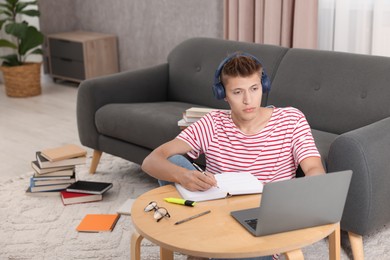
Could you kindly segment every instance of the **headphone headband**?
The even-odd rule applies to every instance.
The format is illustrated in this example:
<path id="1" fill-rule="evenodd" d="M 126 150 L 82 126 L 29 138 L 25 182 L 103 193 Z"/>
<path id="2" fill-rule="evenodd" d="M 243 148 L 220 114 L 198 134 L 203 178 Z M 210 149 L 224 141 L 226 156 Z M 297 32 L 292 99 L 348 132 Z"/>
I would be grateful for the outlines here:
<path id="1" fill-rule="evenodd" d="M 224 66 L 235 57 L 248 57 L 252 59 L 258 64 L 262 66 L 262 72 L 261 79 L 262 89 L 263 93 L 268 93 L 270 90 L 271 86 L 271 82 L 265 71 L 265 69 L 261 62 L 254 56 L 248 53 L 238 53 L 236 52 L 229 56 L 224 59 L 219 65 L 215 73 L 214 78 L 214 83 L 213 88 L 212 86 L 214 96 L 218 99 L 222 99 L 226 97 L 225 88 L 222 83 L 221 78 L 221 74 Z"/>

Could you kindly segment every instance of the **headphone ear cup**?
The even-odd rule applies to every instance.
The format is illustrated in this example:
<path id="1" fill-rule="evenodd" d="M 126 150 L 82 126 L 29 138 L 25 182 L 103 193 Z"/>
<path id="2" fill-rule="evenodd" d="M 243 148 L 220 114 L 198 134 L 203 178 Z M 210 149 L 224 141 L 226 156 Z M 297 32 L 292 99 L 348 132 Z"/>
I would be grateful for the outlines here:
<path id="1" fill-rule="evenodd" d="M 219 83 L 215 83 L 212 88 L 213 92 L 215 98 L 219 100 L 224 99 L 226 97 L 225 92 L 224 86 L 223 86 L 221 82 L 217 82 Z"/>
<path id="2" fill-rule="evenodd" d="M 263 69 L 261 80 L 262 88 L 263 93 L 268 93 L 270 91 L 271 87 L 271 82 L 269 78 L 265 72 L 264 71 Z"/>

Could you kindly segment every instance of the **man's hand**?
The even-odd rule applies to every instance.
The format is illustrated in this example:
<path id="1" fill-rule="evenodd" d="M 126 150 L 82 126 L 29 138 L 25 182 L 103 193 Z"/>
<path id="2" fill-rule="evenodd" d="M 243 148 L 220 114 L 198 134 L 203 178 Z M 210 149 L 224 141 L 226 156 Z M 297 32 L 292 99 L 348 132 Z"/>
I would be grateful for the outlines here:
<path id="1" fill-rule="evenodd" d="M 205 172 L 202 172 L 194 170 L 190 170 L 181 175 L 180 181 L 179 183 L 185 188 L 191 191 L 205 191 L 211 188 L 212 187 L 216 187 L 217 183 L 215 178 L 213 174 Z"/>

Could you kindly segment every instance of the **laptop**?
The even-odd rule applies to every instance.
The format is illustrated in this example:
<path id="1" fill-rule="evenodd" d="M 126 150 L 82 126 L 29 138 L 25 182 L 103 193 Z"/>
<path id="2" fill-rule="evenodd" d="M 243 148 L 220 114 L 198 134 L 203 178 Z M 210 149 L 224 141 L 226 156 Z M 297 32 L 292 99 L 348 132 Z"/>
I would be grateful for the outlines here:
<path id="1" fill-rule="evenodd" d="M 282 232 L 339 222 L 341 219 L 352 175 L 352 170 L 336 172 L 315 176 L 311 176 L 276 182 L 266 184 L 264 187 L 260 207 L 230 212 L 232 216 L 251 233 L 255 236 L 262 236 Z"/>

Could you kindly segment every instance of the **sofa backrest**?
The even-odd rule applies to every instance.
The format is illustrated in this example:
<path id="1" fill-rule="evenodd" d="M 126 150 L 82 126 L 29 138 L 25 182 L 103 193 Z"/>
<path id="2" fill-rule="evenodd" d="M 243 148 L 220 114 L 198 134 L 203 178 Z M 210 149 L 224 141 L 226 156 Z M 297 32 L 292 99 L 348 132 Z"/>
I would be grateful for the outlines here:
<path id="1" fill-rule="evenodd" d="M 221 61 L 230 54 L 236 51 L 247 52 L 257 57 L 263 64 L 272 82 L 267 104 L 280 107 L 293 106 L 304 112 L 312 128 L 337 134 L 341 134 L 375 122 L 390 116 L 390 58 L 384 57 L 327 51 L 298 49 L 291 49 L 278 46 L 249 43 L 208 38 L 192 38 L 180 44 L 172 50 L 168 57 L 169 71 L 169 83 L 168 96 L 169 100 L 191 103 L 201 106 L 207 106 L 219 108 L 228 108 L 227 102 L 216 100 L 213 96 L 211 87 L 214 82 L 215 71 Z"/>
<path id="2" fill-rule="evenodd" d="M 225 101 L 219 101 L 214 98 L 212 91 L 212 86 L 214 82 L 214 74 L 220 62 L 230 54 L 237 51 L 247 52 L 257 57 L 263 64 L 272 81 L 280 61 L 288 49 L 283 47 L 239 42 L 208 38 L 193 38 L 180 44 L 172 50 L 168 57 L 169 71 L 169 83 L 168 98 L 172 101 L 178 101 L 196 104 L 202 106 L 207 106 L 219 108 L 229 108 Z"/>
<path id="3" fill-rule="evenodd" d="M 337 134 L 343 133 L 375 122 L 379 120 L 390 116 L 390 58 L 375 56 L 315 50 L 289 49 L 280 63 L 272 84 L 272 88 L 267 102 L 276 106 L 293 106 L 304 112 L 312 128 Z"/>

